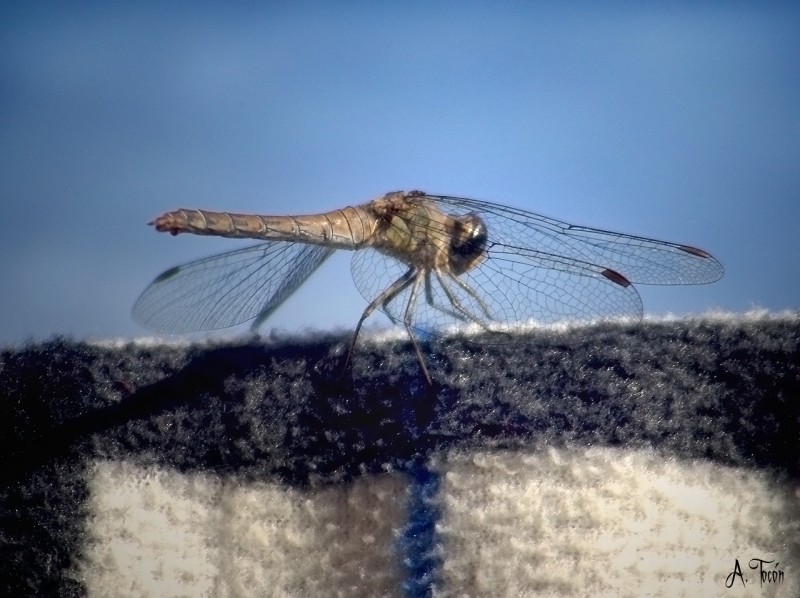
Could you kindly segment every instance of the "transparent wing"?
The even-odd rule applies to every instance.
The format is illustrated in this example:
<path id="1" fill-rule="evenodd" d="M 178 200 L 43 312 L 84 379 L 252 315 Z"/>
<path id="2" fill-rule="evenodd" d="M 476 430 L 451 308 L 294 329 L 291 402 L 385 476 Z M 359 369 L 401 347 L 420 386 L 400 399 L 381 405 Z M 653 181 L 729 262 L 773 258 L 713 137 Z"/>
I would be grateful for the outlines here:
<path id="1" fill-rule="evenodd" d="M 494 331 L 513 331 L 529 324 L 546 325 L 566 321 L 588 321 L 613 317 L 641 318 L 642 302 L 632 282 L 652 284 L 697 284 L 713 282 L 723 275 L 722 265 L 705 251 L 685 245 L 572 225 L 526 211 L 475 200 L 443 196 L 420 196 L 418 201 L 429 202 L 443 213 L 456 217 L 475 214 L 485 223 L 488 237 L 483 259 L 459 276 L 438 272 L 420 273 L 418 283 L 409 285 L 380 308 L 396 323 L 403 323 L 408 315 L 415 329 L 430 333 L 471 324 L 479 329 Z M 353 256 L 352 271 L 356 285 L 366 300 L 371 301 L 414 266 L 373 251 L 359 251 Z M 441 243 L 434 236 L 443 234 L 441 228 L 431 227 L 426 230 L 434 244 L 449 246 L 448 239 Z M 421 215 L 416 222 L 425 228 Z"/>
<path id="2" fill-rule="evenodd" d="M 259 322 L 264 320 L 318 268 L 335 250 L 327 247 L 280 241 L 270 241 L 212 256 L 169 269 L 157 277 L 138 298 L 133 308 L 133 318 L 148 329 L 166 333 L 176 333 L 225 328 L 257 318 Z"/>
<path id="3" fill-rule="evenodd" d="M 409 309 L 412 327 L 421 332 L 434 334 L 469 326 L 474 329 L 495 332 L 510 332 L 531 325 L 545 326 L 568 321 L 589 321 L 614 317 L 642 317 L 642 305 L 640 297 L 632 284 L 622 284 L 607 269 L 566 257 L 558 256 L 495 244 L 481 264 L 457 277 L 431 273 L 421 279 L 416 297 L 412 300 L 413 286 L 409 286 L 380 309 L 398 324 L 403 323 Z M 409 267 L 394 258 L 370 250 L 357 252 L 353 255 L 352 268 L 353 278 L 361 294 L 370 301 L 407 271 Z"/>
<path id="4" fill-rule="evenodd" d="M 701 249 L 681 244 L 574 225 L 523 210 L 471 199 L 445 196 L 425 196 L 424 198 L 440 206 L 443 211 L 453 215 L 476 213 L 485 221 L 489 231 L 489 244 L 498 243 L 512 248 L 567 257 L 617 271 L 633 283 L 670 285 L 711 283 L 721 278 L 724 272 L 722 265 L 712 256 Z"/>

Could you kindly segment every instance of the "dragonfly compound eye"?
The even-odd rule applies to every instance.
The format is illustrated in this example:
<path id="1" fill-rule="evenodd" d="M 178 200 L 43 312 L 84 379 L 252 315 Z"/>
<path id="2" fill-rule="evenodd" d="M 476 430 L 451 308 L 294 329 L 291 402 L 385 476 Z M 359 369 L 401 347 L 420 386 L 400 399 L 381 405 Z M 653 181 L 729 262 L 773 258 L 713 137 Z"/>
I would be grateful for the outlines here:
<path id="1" fill-rule="evenodd" d="M 475 214 L 469 214 L 454 219 L 449 249 L 449 264 L 451 271 L 454 275 L 459 275 L 476 266 L 481 262 L 485 255 L 488 239 L 488 230 L 484 221 Z"/>

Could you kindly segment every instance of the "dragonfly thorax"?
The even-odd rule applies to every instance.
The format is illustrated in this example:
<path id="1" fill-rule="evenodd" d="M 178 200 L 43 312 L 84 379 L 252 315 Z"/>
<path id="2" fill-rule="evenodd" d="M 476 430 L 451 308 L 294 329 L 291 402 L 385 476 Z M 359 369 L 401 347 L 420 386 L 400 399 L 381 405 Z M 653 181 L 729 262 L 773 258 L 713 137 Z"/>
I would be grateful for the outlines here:
<path id="1" fill-rule="evenodd" d="M 488 229 L 485 221 L 474 212 L 459 216 L 449 214 L 418 192 L 405 193 L 391 193 L 369 204 L 367 208 L 374 214 L 379 225 L 370 243 L 374 248 L 420 270 L 447 272 L 457 276 L 479 265 L 485 257 L 488 240 Z"/>

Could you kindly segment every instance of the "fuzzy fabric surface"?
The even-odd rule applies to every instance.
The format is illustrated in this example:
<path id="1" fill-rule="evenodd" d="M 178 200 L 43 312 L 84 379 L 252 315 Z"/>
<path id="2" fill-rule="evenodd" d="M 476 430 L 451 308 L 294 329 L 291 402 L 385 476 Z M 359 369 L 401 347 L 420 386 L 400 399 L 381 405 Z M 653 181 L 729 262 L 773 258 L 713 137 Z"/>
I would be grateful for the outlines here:
<path id="1" fill-rule="evenodd" d="M 138 342 L 93 344 L 64 339 L 5 349 L 0 360 L 0 595 L 10 596 L 799 596 L 800 580 L 800 319 L 796 313 L 604 324 L 528 334 L 503 345 L 481 346 L 466 338 L 435 339 L 422 344 L 434 383 L 428 386 L 408 340 L 359 342 L 350 369 L 342 370 L 349 337 L 337 334 L 296 339 L 177 345 Z"/>

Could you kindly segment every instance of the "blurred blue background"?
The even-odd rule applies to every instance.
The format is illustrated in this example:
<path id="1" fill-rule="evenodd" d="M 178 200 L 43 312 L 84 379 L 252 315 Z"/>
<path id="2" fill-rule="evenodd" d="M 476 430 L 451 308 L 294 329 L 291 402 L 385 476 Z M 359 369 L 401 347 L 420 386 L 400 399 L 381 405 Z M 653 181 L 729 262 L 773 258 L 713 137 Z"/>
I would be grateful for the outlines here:
<path id="1" fill-rule="evenodd" d="M 161 212 L 182 207 L 279 214 L 318 212 L 369 200 L 389 190 L 420 188 L 431 193 L 467 196 L 516 206 L 575 223 L 697 245 L 712 252 L 726 266 L 726 277 L 711 286 L 669 288 L 639 287 L 648 315 L 800 308 L 797 223 L 800 219 L 800 3 L 608 3 L 412 2 L 395 3 L 157 3 L 125 6 L 121 3 L 3 3 L 0 16 L 0 344 L 65 334 L 97 339 L 146 335 L 129 317 L 133 301 L 156 274 L 173 265 L 239 246 L 247 241 L 156 234 L 146 223 Z M 267 323 L 281 331 L 352 328 L 366 305 L 350 279 L 348 253 L 334 256 Z"/>

